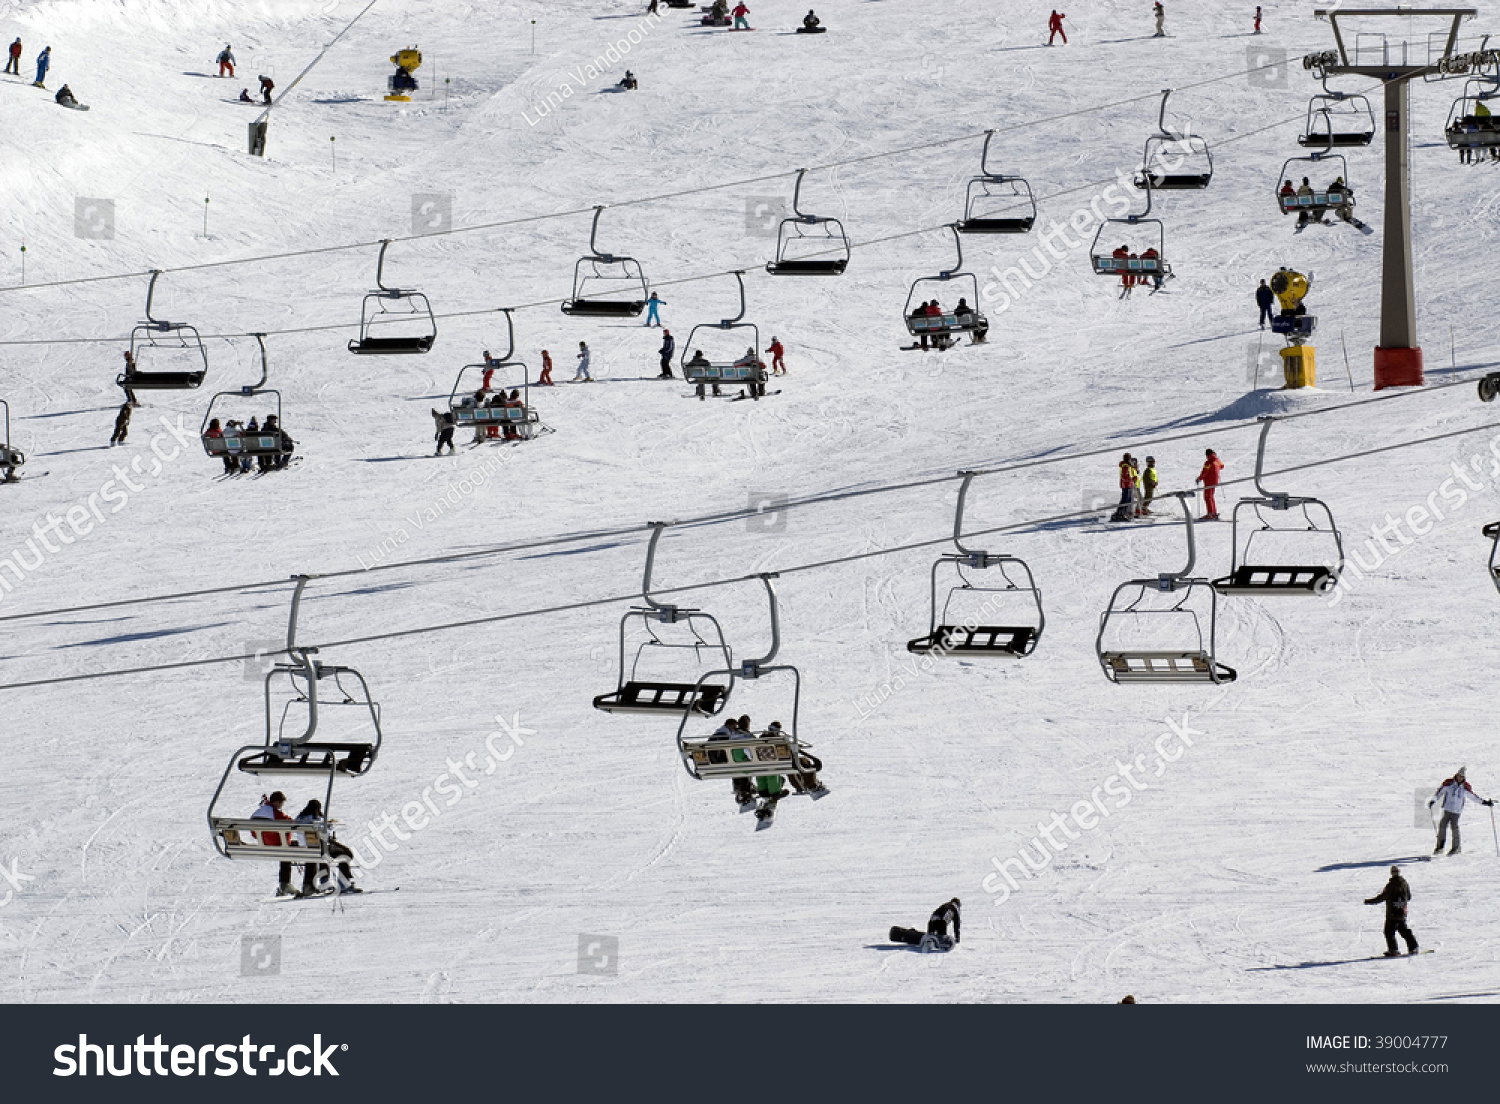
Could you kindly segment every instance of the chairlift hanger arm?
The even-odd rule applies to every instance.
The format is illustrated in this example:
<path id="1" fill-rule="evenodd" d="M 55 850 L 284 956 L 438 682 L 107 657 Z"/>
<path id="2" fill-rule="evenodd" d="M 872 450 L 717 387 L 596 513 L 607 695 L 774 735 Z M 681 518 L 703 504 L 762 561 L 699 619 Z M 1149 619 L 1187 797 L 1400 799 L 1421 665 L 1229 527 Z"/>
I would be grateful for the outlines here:
<path id="1" fill-rule="evenodd" d="M 650 522 L 647 527 L 653 530 L 649 539 L 642 584 L 642 599 L 650 609 L 662 615 L 667 619 L 674 619 L 679 609 L 676 605 L 660 603 L 653 599 L 650 592 L 653 568 L 657 545 L 662 534 L 671 523 L 663 522 Z"/>
<path id="2" fill-rule="evenodd" d="M 983 567 L 988 559 L 987 553 L 966 547 L 962 542 L 962 526 L 967 493 L 970 485 L 977 473 L 973 471 L 966 470 L 958 473 L 962 478 L 958 492 L 954 521 L 953 542 L 958 551 L 974 566 Z"/>
<path id="3" fill-rule="evenodd" d="M 256 339 L 260 354 L 261 374 L 259 381 L 253 385 L 242 389 L 242 394 L 252 394 L 264 388 L 268 379 L 268 358 L 264 340 L 265 333 L 256 333 L 251 335 Z"/>
<path id="4" fill-rule="evenodd" d="M 946 280 L 962 273 L 963 266 L 962 247 L 962 239 L 956 223 L 950 223 L 946 228 L 950 230 L 954 239 L 957 259 L 953 268 L 941 272 L 941 279 Z"/>
<path id="5" fill-rule="evenodd" d="M 739 296 L 739 309 L 737 314 L 732 318 L 722 320 L 720 326 L 727 329 L 743 321 L 746 313 L 746 297 L 742 270 L 736 270 L 733 274 L 738 284 Z"/>
<path id="6" fill-rule="evenodd" d="M 604 205 L 596 205 L 594 211 L 590 236 L 590 253 L 596 258 L 610 264 L 614 263 L 614 258 L 612 254 L 601 252 L 597 246 L 597 233 L 600 217 L 606 208 Z"/>
<path id="7" fill-rule="evenodd" d="M 779 575 L 775 573 L 763 573 L 758 576 L 764 585 L 769 602 L 771 641 L 769 651 L 762 657 L 744 660 L 740 662 L 741 677 L 753 679 L 759 677 L 765 667 L 773 662 L 779 652 L 780 640 L 779 615 L 778 601 L 773 582 Z"/>
<path id="8" fill-rule="evenodd" d="M 1186 526 L 1187 562 L 1181 570 L 1176 572 L 1159 574 L 1158 581 L 1162 590 L 1175 590 L 1177 584 L 1189 579 L 1196 565 L 1196 542 L 1191 508 L 1189 502 L 1192 492 L 1173 492 L 1169 497 L 1177 498 L 1182 508 Z"/>

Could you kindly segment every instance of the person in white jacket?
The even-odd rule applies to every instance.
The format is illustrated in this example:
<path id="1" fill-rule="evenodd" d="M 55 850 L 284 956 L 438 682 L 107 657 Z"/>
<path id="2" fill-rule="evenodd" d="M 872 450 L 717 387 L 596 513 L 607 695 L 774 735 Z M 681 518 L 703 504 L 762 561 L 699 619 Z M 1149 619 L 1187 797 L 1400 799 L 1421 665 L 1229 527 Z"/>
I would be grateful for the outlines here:
<path id="1" fill-rule="evenodd" d="M 1460 768 L 1452 778 L 1445 780 L 1428 803 L 1429 808 L 1439 804 L 1442 812 L 1434 854 L 1441 853 L 1445 845 L 1449 826 L 1452 826 L 1452 847 L 1448 854 L 1461 853 L 1459 819 L 1467 798 L 1471 797 L 1485 806 L 1493 806 L 1493 800 L 1482 798 L 1474 792 L 1466 780 L 1466 768 Z"/>
<path id="2" fill-rule="evenodd" d="M 590 373 L 590 351 L 585 342 L 579 342 L 578 366 L 573 379 L 574 382 L 583 381 L 592 382 L 592 377 Z"/>

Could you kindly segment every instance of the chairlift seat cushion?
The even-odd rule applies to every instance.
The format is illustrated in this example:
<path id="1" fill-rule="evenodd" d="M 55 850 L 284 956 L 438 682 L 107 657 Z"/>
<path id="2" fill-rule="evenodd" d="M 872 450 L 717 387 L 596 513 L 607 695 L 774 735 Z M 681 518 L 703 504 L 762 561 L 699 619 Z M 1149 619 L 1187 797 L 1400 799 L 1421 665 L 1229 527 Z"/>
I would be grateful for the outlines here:
<path id="1" fill-rule="evenodd" d="M 961 233 L 980 234 L 1001 234 L 1028 233 L 1034 225 L 1034 217 L 1029 216 L 1020 218 L 983 218 L 967 219 L 958 223 L 957 228 Z"/>
<path id="2" fill-rule="evenodd" d="M 117 383 L 123 388 L 130 390 L 160 390 L 195 389 L 201 385 L 205 372 L 201 371 L 191 372 L 139 372 L 124 374 L 117 377 Z"/>
<path id="3" fill-rule="evenodd" d="M 318 742 L 290 746 L 290 754 L 284 755 L 272 748 L 239 759 L 238 770 L 253 775 L 269 775 L 304 776 L 310 773 L 327 773 L 331 768 L 343 774 L 359 775 L 365 773 L 374 760 L 375 746 L 369 743 Z"/>
<path id="4" fill-rule="evenodd" d="M 743 384 L 761 380 L 759 365 L 735 362 L 730 364 L 694 364 L 690 362 L 682 366 L 684 378 L 690 382 Z"/>
<path id="5" fill-rule="evenodd" d="M 1150 187 L 1154 190 L 1196 190 L 1206 188 L 1211 181 L 1211 174 L 1166 174 L 1152 177 Z M 1146 186 L 1145 178 L 1137 177 L 1136 186 L 1144 190 Z"/>
<path id="6" fill-rule="evenodd" d="M 908 651 L 921 654 L 1026 656 L 1035 648 L 1036 628 L 1029 626 L 963 626 L 939 625 L 930 635 L 908 642 Z"/>
<path id="7" fill-rule="evenodd" d="M 563 303 L 561 308 L 564 314 L 598 317 L 637 317 L 645 307 L 645 301 L 620 301 L 581 299 L 575 299 Z"/>
<path id="8" fill-rule="evenodd" d="M 683 739 L 684 758 L 693 774 L 700 779 L 712 779 L 767 776 L 792 771 L 794 759 L 791 739 L 784 735 L 731 739 L 704 737 Z"/>
<path id="9" fill-rule="evenodd" d="M 987 328 L 988 324 L 983 315 L 971 312 L 960 316 L 952 313 L 946 313 L 941 315 L 909 316 L 907 320 L 909 330 L 913 335 L 932 334 L 965 333 Z"/>
<path id="10" fill-rule="evenodd" d="M 1323 593 L 1338 581 L 1332 569 L 1326 566 L 1275 566 L 1239 565 L 1230 576 L 1215 580 L 1214 587 L 1220 594 L 1274 594 L 1317 595 Z"/>
<path id="11" fill-rule="evenodd" d="M 1500 521 L 1496 521 L 1485 525 L 1482 530 L 1482 536 L 1493 539 L 1500 538 Z"/>
<path id="12" fill-rule="evenodd" d="M 728 686 L 717 684 L 628 682 L 616 692 L 595 696 L 594 707 L 609 713 L 680 713 L 691 711 L 712 715 L 719 711 L 727 698 Z"/>
<path id="13" fill-rule="evenodd" d="M 1092 257 L 1095 273 L 1105 275 L 1114 275 L 1133 273 L 1165 274 L 1170 271 L 1161 258 L 1118 258 L 1110 256 L 1096 256 Z"/>
<path id="14" fill-rule="evenodd" d="M 210 456 L 222 457 L 227 455 L 240 456 L 273 456 L 290 455 L 294 449 L 285 447 L 279 434 L 261 435 L 241 435 L 230 434 L 216 437 L 204 436 L 202 440 L 206 453 Z"/>
<path id="15" fill-rule="evenodd" d="M 846 270 L 848 262 L 847 257 L 838 259 L 796 260 L 782 260 L 767 265 L 767 271 L 773 275 L 800 275 L 833 276 L 840 275 Z"/>
<path id="16" fill-rule="evenodd" d="M 1330 146 L 1337 148 L 1364 147 L 1369 145 L 1373 138 L 1373 132 L 1348 132 L 1329 135 L 1301 135 L 1298 140 L 1300 145 L 1310 148 L 1324 148 Z"/>
<path id="17" fill-rule="evenodd" d="M 325 859 L 331 833 L 326 823 L 297 823 L 259 818 L 234 818 L 212 817 L 211 827 L 228 857 L 303 863 Z"/>
<path id="18" fill-rule="evenodd" d="M 1218 683 L 1234 681 L 1238 674 L 1232 668 L 1216 663 L 1206 651 L 1143 651 L 1103 651 L 1101 658 L 1111 680 L 1117 683 Z"/>
<path id="19" fill-rule="evenodd" d="M 436 335 L 424 335 L 413 337 L 366 337 L 358 341 L 351 341 L 348 347 L 350 352 L 362 355 L 380 355 L 425 354 L 432 348 Z"/>

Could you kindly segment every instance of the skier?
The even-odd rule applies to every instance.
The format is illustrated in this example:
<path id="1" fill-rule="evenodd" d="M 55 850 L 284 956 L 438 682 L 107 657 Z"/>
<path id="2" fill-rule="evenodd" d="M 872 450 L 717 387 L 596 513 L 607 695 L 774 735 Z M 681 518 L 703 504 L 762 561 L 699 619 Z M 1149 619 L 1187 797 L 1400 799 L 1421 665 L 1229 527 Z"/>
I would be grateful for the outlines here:
<path id="1" fill-rule="evenodd" d="M 1158 475 L 1155 469 L 1155 458 L 1148 455 L 1145 459 L 1146 468 L 1141 474 L 1143 496 L 1137 511 L 1137 516 L 1153 516 L 1150 506 L 1159 483 Z"/>
<path id="2" fill-rule="evenodd" d="M 768 350 L 772 356 L 772 375 L 786 375 L 786 370 L 783 359 L 785 350 L 777 337 L 773 335 Z"/>
<path id="3" fill-rule="evenodd" d="M 1403 936 L 1410 954 L 1416 954 L 1419 949 L 1416 938 L 1407 925 L 1407 905 L 1411 898 L 1411 892 L 1408 884 L 1401 874 L 1398 867 L 1393 865 L 1390 869 L 1391 876 L 1380 895 L 1365 900 L 1365 905 L 1384 903 L 1386 907 L 1384 934 L 1387 946 L 1384 957 L 1397 957 L 1401 953 L 1397 950 L 1396 937 L 1398 933 Z"/>
<path id="4" fill-rule="evenodd" d="M 965 298 L 960 298 L 954 310 L 955 319 L 961 324 L 969 324 L 974 315 L 973 310 L 968 305 Z M 987 335 L 988 328 L 986 324 L 981 323 L 976 325 L 970 332 L 971 336 L 971 343 L 976 344 L 983 343 Z"/>
<path id="5" fill-rule="evenodd" d="M 329 857 L 338 860 L 339 879 L 338 893 L 360 893 L 364 891 L 355 885 L 348 859 L 353 857 L 352 851 L 334 838 L 330 838 L 327 851 Z M 328 864 L 313 862 L 304 863 L 304 879 L 301 897 L 310 897 L 333 891 L 330 881 L 330 872 Z M 312 798 L 296 818 L 296 823 L 318 823 L 324 819 L 321 802 Z"/>
<path id="6" fill-rule="evenodd" d="M 785 779 L 780 774 L 758 776 L 754 778 L 757 793 L 762 800 L 755 814 L 757 821 L 763 821 L 774 816 L 777 803 L 785 794 Z"/>
<path id="7" fill-rule="evenodd" d="M 647 11 L 647 15 L 654 15 L 659 14 L 658 9 L 659 0 L 650 0 Z"/>
<path id="8" fill-rule="evenodd" d="M 669 329 L 664 329 L 664 336 L 662 345 L 659 351 L 660 361 L 660 373 L 658 378 L 666 379 L 674 377 L 671 367 L 672 356 L 675 351 L 675 340 L 672 336 Z"/>
<path id="9" fill-rule="evenodd" d="M 551 377 L 552 367 L 552 362 L 549 351 L 543 350 L 541 355 L 542 357 L 542 369 L 538 379 L 538 385 L 553 386 L 554 383 Z"/>
<path id="10" fill-rule="evenodd" d="M 638 80 L 631 71 L 627 69 L 624 77 L 618 82 L 617 87 L 626 90 L 636 90 L 638 87 Z"/>
<path id="11" fill-rule="evenodd" d="M 1165 37 L 1164 22 L 1165 15 L 1163 5 L 1158 0 L 1153 5 L 1153 12 L 1155 19 L 1155 32 L 1154 37 Z"/>
<path id="12" fill-rule="evenodd" d="M 431 413 L 435 423 L 435 439 L 437 446 L 434 456 L 441 455 L 442 448 L 446 445 L 451 455 L 456 451 L 453 440 L 456 423 L 455 417 L 451 411 L 439 411 L 434 408 Z"/>
<path id="13" fill-rule="evenodd" d="M 1215 490 L 1220 481 L 1220 473 L 1224 466 L 1213 449 L 1206 449 L 1206 459 L 1195 482 L 1204 487 L 1205 515 L 1198 520 L 1220 520 L 1215 500 Z"/>
<path id="14" fill-rule="evenodd" d="M 584 381 L 589 382 L 593 381 L 590 371 L 590 351 L 585 342 L 579 341 L 578 366 L 572 382 Z"/>
<path id="15" fill-rule="evenodd" d="M 1053 39 L 1060 35 L 1065 46 L 1068 40 L 1062 25 L 1066 15 L 1053 9 L 1048 22 L 1049 35 L 1048 46 L 1053 45 Z"/>
<path id="16" fill-rule="evenodd" d="M 239 96 L 239 102 L 248 103 L 255 103 L 247 88 L 243 88 Z"/>
<path id="17" fill-rule="evenodd" d="M 261 75 L 259 81 L 263 104 L 270 105 L 272 101 L 271 94 L 274 88 L 274 81 L 267 76 Z"/>
<path id="18" fill-rule="evenodd" d="M 1113 522 L 1123 522 L 1131 520 L 1135 513 L 1134 501 L 1135 503 L 1136 469 L 1134 460 L 1130 453 L 1125 453 L 1119 463 L 1119 484 L 1121 492 L 1120 500 L 1116 510 L 1109 520 Z"/>
<path id="19" fill-rule="evenodd" d="M 1118 266 L 1121 271 L 1121 290 L 1118 297 L 1123 299 L 1129 295 L 1134 282 L 1134 278 L 1129 271 L 1125 263 Z M 1130 254 L 1127 246 L 1123 245 L 1112 252 L 1112 257 L 1118 261 L 1124 262 L 1128 260 Z"/>
<path id="20" fill-rule="evenodd" d="M 44 81 L 50 66 L 50 46 L 46 46 L 38 56 L 36 63 L 36 78 L 33 86 L 45 88 Z"/>
<path id="21" fill-rule="evenodd" d="M 1141 259 L 1159 263 L 1153 264 L 1149 277 L 1153 282 L 1153 291 L 1160 291 L 1164 280 L 1159 264 L 1160 253 L 1153 247 L 1149 247 L 1139 255 Z M 1143 274 L 1139 278 L 1139 282 L 1143 284 L 1149 278 L 1143 270 Z"/>
<path id="22" fill-rule="evenodd" d="M 1452 778 L 1446 779 L 1427 804 L 1430 810 L 1435 804 L 1441 804 L 1442 816 L 1439 824 L 1437 843 L 1433 853 L 1440 854 L 1445 844 L 1449 826 L 1452 826 L 1453 842 L 1449 855 L 1461 852 L 1459 821 L 1466 799 L 1471 797 L 1485 806 L 1492 807 L 1495 802 L 1491 799 L 1485 799 L 1476 794 L 1466 781 L 1466 768 L 1461 767 Z"/>
<path id="23" fill-rule="evenodd" d="M 9 47 L 9 56 L 4 73 L 20 76 L 19 63 L 23 47 L 19 36 Z"/>
<path id="24" fill-rule="evenodd" d="M 1253 33 L 1257 35 L 1262 34 L 1262 7 L 1258 5 L 1255 10 L 1254 23 L 1254 28 Z"/>
<path id="25" fill-rule="evenodd" d="M 647 318 L 644 325 L 649 326 L 653 325 L 660 326 L 659 307 L 666 302 L 660 299 L 656 292 L 652 291 L 647 301 Z"/>
<path id="26" fill-rule="evenodd" d="M 820 758 L 807 752 L 807 745 L 799 745 L 800 752 L 797 765 L 803 769 L 799 772 L 792 772 L 787 776 L 796 794 L 816 794 L 827 790 L 817 777 L 817 771 L 824 767 Z M 786 735 L 780 721 L 774 721 L 767 727 L 766 736 L 780 738 Z"/>
<path id="27" fill-rule="evenodd" d="M 216 59 L 219 67 L 218 76 L 222 78 L 227 73 L 231 78 L 235 76 L 235 61 L 230 44 L 226 44 L 225 48 L 219 54 Z"/>
<path id="28" fill-rule="evenodd" d="M 889 937 L 892 941 L 929 949 L 939 949 L 948 950 L 960 942 L 960 899 L 956 897 L 938 906 L 929 919 L 926 936 L 910 928 L 892 927 Z M 953 928 L 953 936 L 949 937 L 947 932 L 950 922 Z"/>
<path id="29" fill-rule="evenodd" d="M 749 10 L 742 1 L 733 9 L 734 21 L 733 30 L 751 30 L 747 20 Z"/>
<path id="30" fill-rule="evenodd" d="M 110 444 L 112 446 L 125 443 L 128 433 L 128 429 L 132 411 L 132 402 L 128 400 L 122 404 L 118 411 Z"/>
<path id="31" fill-rule="evenodd" d="M 810 9 L 802 22 L 802 29 L 803 33 L 820 33 L 821 29 L 820 19 L 815 14 L 814 9 Z"/>
<path id="32" fill-rule="evenodd" d="M 261 804 L 252 814 L 250 819 L 257 819 L 292 822 L 292 818 L 282 810 L 287 797 L 280 791 L 274 791 L 267 797 L 263 795 Z M 277 896 L 298 896 L 291 883 L 291 862 L 280 862 Z M 262 845 L 277 847 L 281 846 L 282 833 L 261 831 L 259 835 Z"/>
<path id="33" fill-rule="evenodd" d="M 1274 301 L 1274 294 L 1269 287 L 1266 280 L 1262 279 L 1259 287 L 1254 294 L 1259 308 L 1259 327 L 1263 330 L 1268 319 L 1272 319 L 1272 308 Z"/>
<path id="34" fill-rule="evenodd" d="M 62 106 L 73 108 L 78 107 L 78 101 L 67 84 L 64 84 L 58 91 L 55 97 L 55 102 Z"/>

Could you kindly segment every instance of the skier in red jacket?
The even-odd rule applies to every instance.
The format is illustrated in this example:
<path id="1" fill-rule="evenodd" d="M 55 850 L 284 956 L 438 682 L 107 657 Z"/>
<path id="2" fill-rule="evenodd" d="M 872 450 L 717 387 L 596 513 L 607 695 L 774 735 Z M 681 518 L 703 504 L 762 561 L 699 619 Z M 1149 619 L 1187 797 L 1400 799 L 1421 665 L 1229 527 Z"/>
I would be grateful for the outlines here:
<path id="1" fill-rule="evenodd" d="M 1067 17 L 1062 13 L 1052 10 L 1048 23 L 1049 33 L 1048 45 L 1053 45 L 1053 38 L 1060 35 L 1065 46 L 1068 40 L 1062 25 L 1063 20 Z"/>
<path id="2" fill-rule="evenodd" d="M 18 37 L 9 47 L 8 61 L 4 73 L 20 76 L 19 63 L 22 52 L 22 40 Z"/>
<path id="3" fill-rule="evenodd" d="M 1215 500 L 1215 490 L 1220 481 L 1220 473 L 1224 466 L 1213 449 L 1207 449 L 1205 462 L 1196 480 L 1204 488 L 1205 514 L 1200 520 L 1220 520 Z"/>
<path id="4" fill-rule="evenodd" d="M 733 9 L 732 13 L 734 17 L 734 24 L 732 29 L 737 30 L 751 30 L 747 18 L 749 10 L 745 4 L 741 2 Z"/>
<path id="5" fill-rule="evenodd" d="M 785 352 L 784 347 L 774 335 L 767 350 L 772 354 L 772 371 L 774 375 L 786 375 L 786 370 L 783 358 Z"/>

